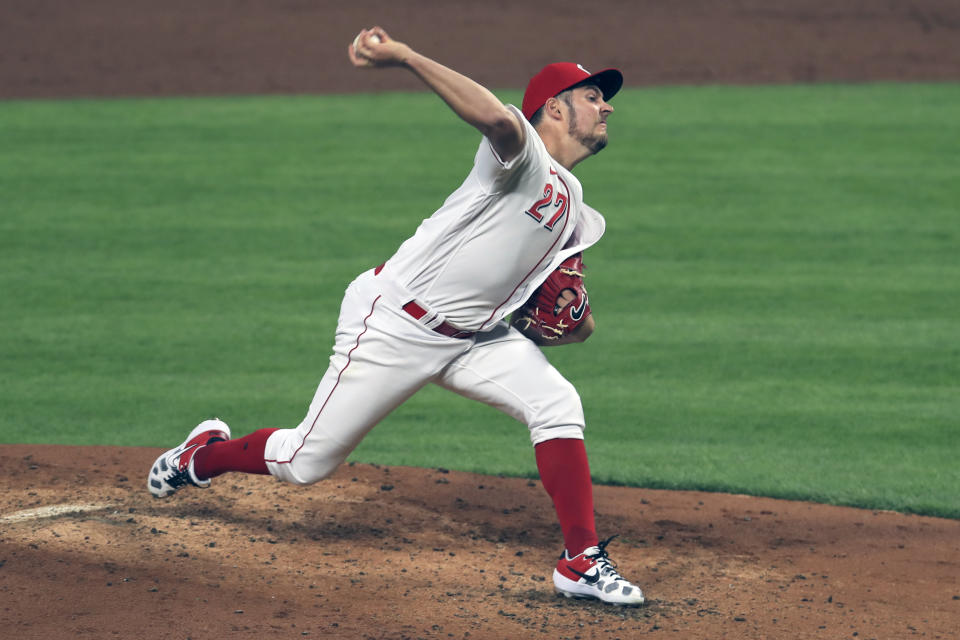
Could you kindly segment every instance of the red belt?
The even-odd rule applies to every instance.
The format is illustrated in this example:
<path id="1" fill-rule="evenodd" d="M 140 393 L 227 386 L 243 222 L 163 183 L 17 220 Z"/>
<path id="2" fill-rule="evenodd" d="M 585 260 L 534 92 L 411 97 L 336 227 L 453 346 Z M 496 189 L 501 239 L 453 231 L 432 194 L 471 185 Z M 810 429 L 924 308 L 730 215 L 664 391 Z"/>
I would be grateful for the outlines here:
<path id="1" fill-rule="evenodd" d="M 466 339 L 474 336 L 476 332 L 461 330 L 446 322 L 443 323 L 432 328 L 433 331 L 446 336 L 454 338 Z M 428 313 L 427 311 L 414 301 L 410 301 L 401 308 L 415 319 L 419 320 Z"/>
<path id="2" fill-rule="evenodd" d="M 463 339 L 467 339 L 473 337 L 477 332 L 461 330 L 446 322 L 431 328 L 435 332 L 448 337 Z M 427 311 L 414 301 L 411 301 L 403 305 L 402 309 L 416 320 L 419 320 L 427 315 Z M 382 264 L 375 268 L 375 275 L 378 275 L 385 264 Z"/>

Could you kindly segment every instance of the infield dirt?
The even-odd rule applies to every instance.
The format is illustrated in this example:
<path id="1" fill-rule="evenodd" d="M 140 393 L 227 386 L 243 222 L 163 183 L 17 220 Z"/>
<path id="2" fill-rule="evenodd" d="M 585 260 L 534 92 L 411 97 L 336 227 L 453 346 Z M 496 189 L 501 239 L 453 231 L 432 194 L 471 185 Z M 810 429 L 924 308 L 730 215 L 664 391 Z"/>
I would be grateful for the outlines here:
<path id="1" fill-rule="evenodd" d="M 539 482 L 429 469 L 344 465 L 333 478 L 308 488 L 281 485 L 266 477 L 223 476 L 207 491 L 187 490 L 164 502 L 150 499 L 143 482 L 158 449 L 1 445 L 0 452 L 0 635 L 13 638 L 584 638 L 957 638 L 960 630 L 960 521 L 731 495 L 596 487 L 600 535 L 621 534 L 609 547 L 624 574 L 645 588 L 649 602 L 641 609 L 623 609 L 559 598 L 552 593 L 550 574 L 561 544 L 551 505 Z M 358 29 L 376 23 L 430 55 L 494 88 L 522 87 L 529 75 L 556 58 L 623 68 L 628 85 L 960 79 L 960 5 L 952 0 L 831 2 L 812 0 L 551 3 L 471 3 L 460 0 L 405 3 L 212 0 L 193 2 L 6 0 L 0 22 L 0 98 L 341 92 L 421 88 L 404 73 L 361 73 L 348 66 L 344 51 Z"/>

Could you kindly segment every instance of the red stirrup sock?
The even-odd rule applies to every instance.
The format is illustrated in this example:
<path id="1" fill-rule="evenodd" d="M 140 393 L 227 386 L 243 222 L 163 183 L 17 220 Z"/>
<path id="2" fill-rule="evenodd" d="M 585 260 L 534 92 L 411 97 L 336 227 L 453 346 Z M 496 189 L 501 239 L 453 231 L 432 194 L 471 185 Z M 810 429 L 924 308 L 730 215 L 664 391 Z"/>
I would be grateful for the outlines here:
<path id="1" fill-rule="evenodd" d="M 264 457 L 264 453 L 267 439 L 277 428 L 267 428 L 258 430 L 242 438 L 214 443 L 199 448 L 194 456 L 194 471 L 199 479 L 203 480 L 212 478 L 231 471 L 265 475 L 269 474 Z"/>
<path id="2" fill-rule="evenodd" d="M 536 445 L 535 450 L 537 464 L 543 486 L 553 501 L 563 534 L 566 550 L 572 558 L 587 548 L 599 544 L 595 526 L 592 484 L 584 441 L 580 439 L 552 439 Z"/>

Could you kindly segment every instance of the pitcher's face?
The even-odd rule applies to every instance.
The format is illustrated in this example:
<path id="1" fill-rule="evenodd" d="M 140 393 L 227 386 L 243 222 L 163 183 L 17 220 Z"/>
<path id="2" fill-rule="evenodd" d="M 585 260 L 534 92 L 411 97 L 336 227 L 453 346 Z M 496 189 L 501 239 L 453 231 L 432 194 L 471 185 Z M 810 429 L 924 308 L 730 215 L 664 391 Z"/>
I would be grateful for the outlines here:
<path id="1" fill-rule="evenodd" d="M 608 141 L 607 125 L 606 121 L 609 114 L 613 112 L 613 107 L 604 101 L 602 92 L 596 85 L 587 85 L 571 90 L 571 100 L 567 102 L 569 115 L 569 135 L 595 155 L 606 146 Z"/>

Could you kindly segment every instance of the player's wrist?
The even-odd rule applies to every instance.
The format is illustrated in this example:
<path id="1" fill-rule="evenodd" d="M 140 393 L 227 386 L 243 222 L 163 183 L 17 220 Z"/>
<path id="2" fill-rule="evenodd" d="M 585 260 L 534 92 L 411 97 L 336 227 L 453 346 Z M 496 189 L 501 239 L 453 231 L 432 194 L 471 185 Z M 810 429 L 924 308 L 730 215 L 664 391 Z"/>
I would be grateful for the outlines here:
<path id="1" fill-rule="evenodd" d="M 397 64 L 411 71 L 424 79 L 423 73 L 426 66 L 431 60 L 425 56 L 417 52 L 405 44 L 404 48 L 398 52 L 397 59 Z"/>

